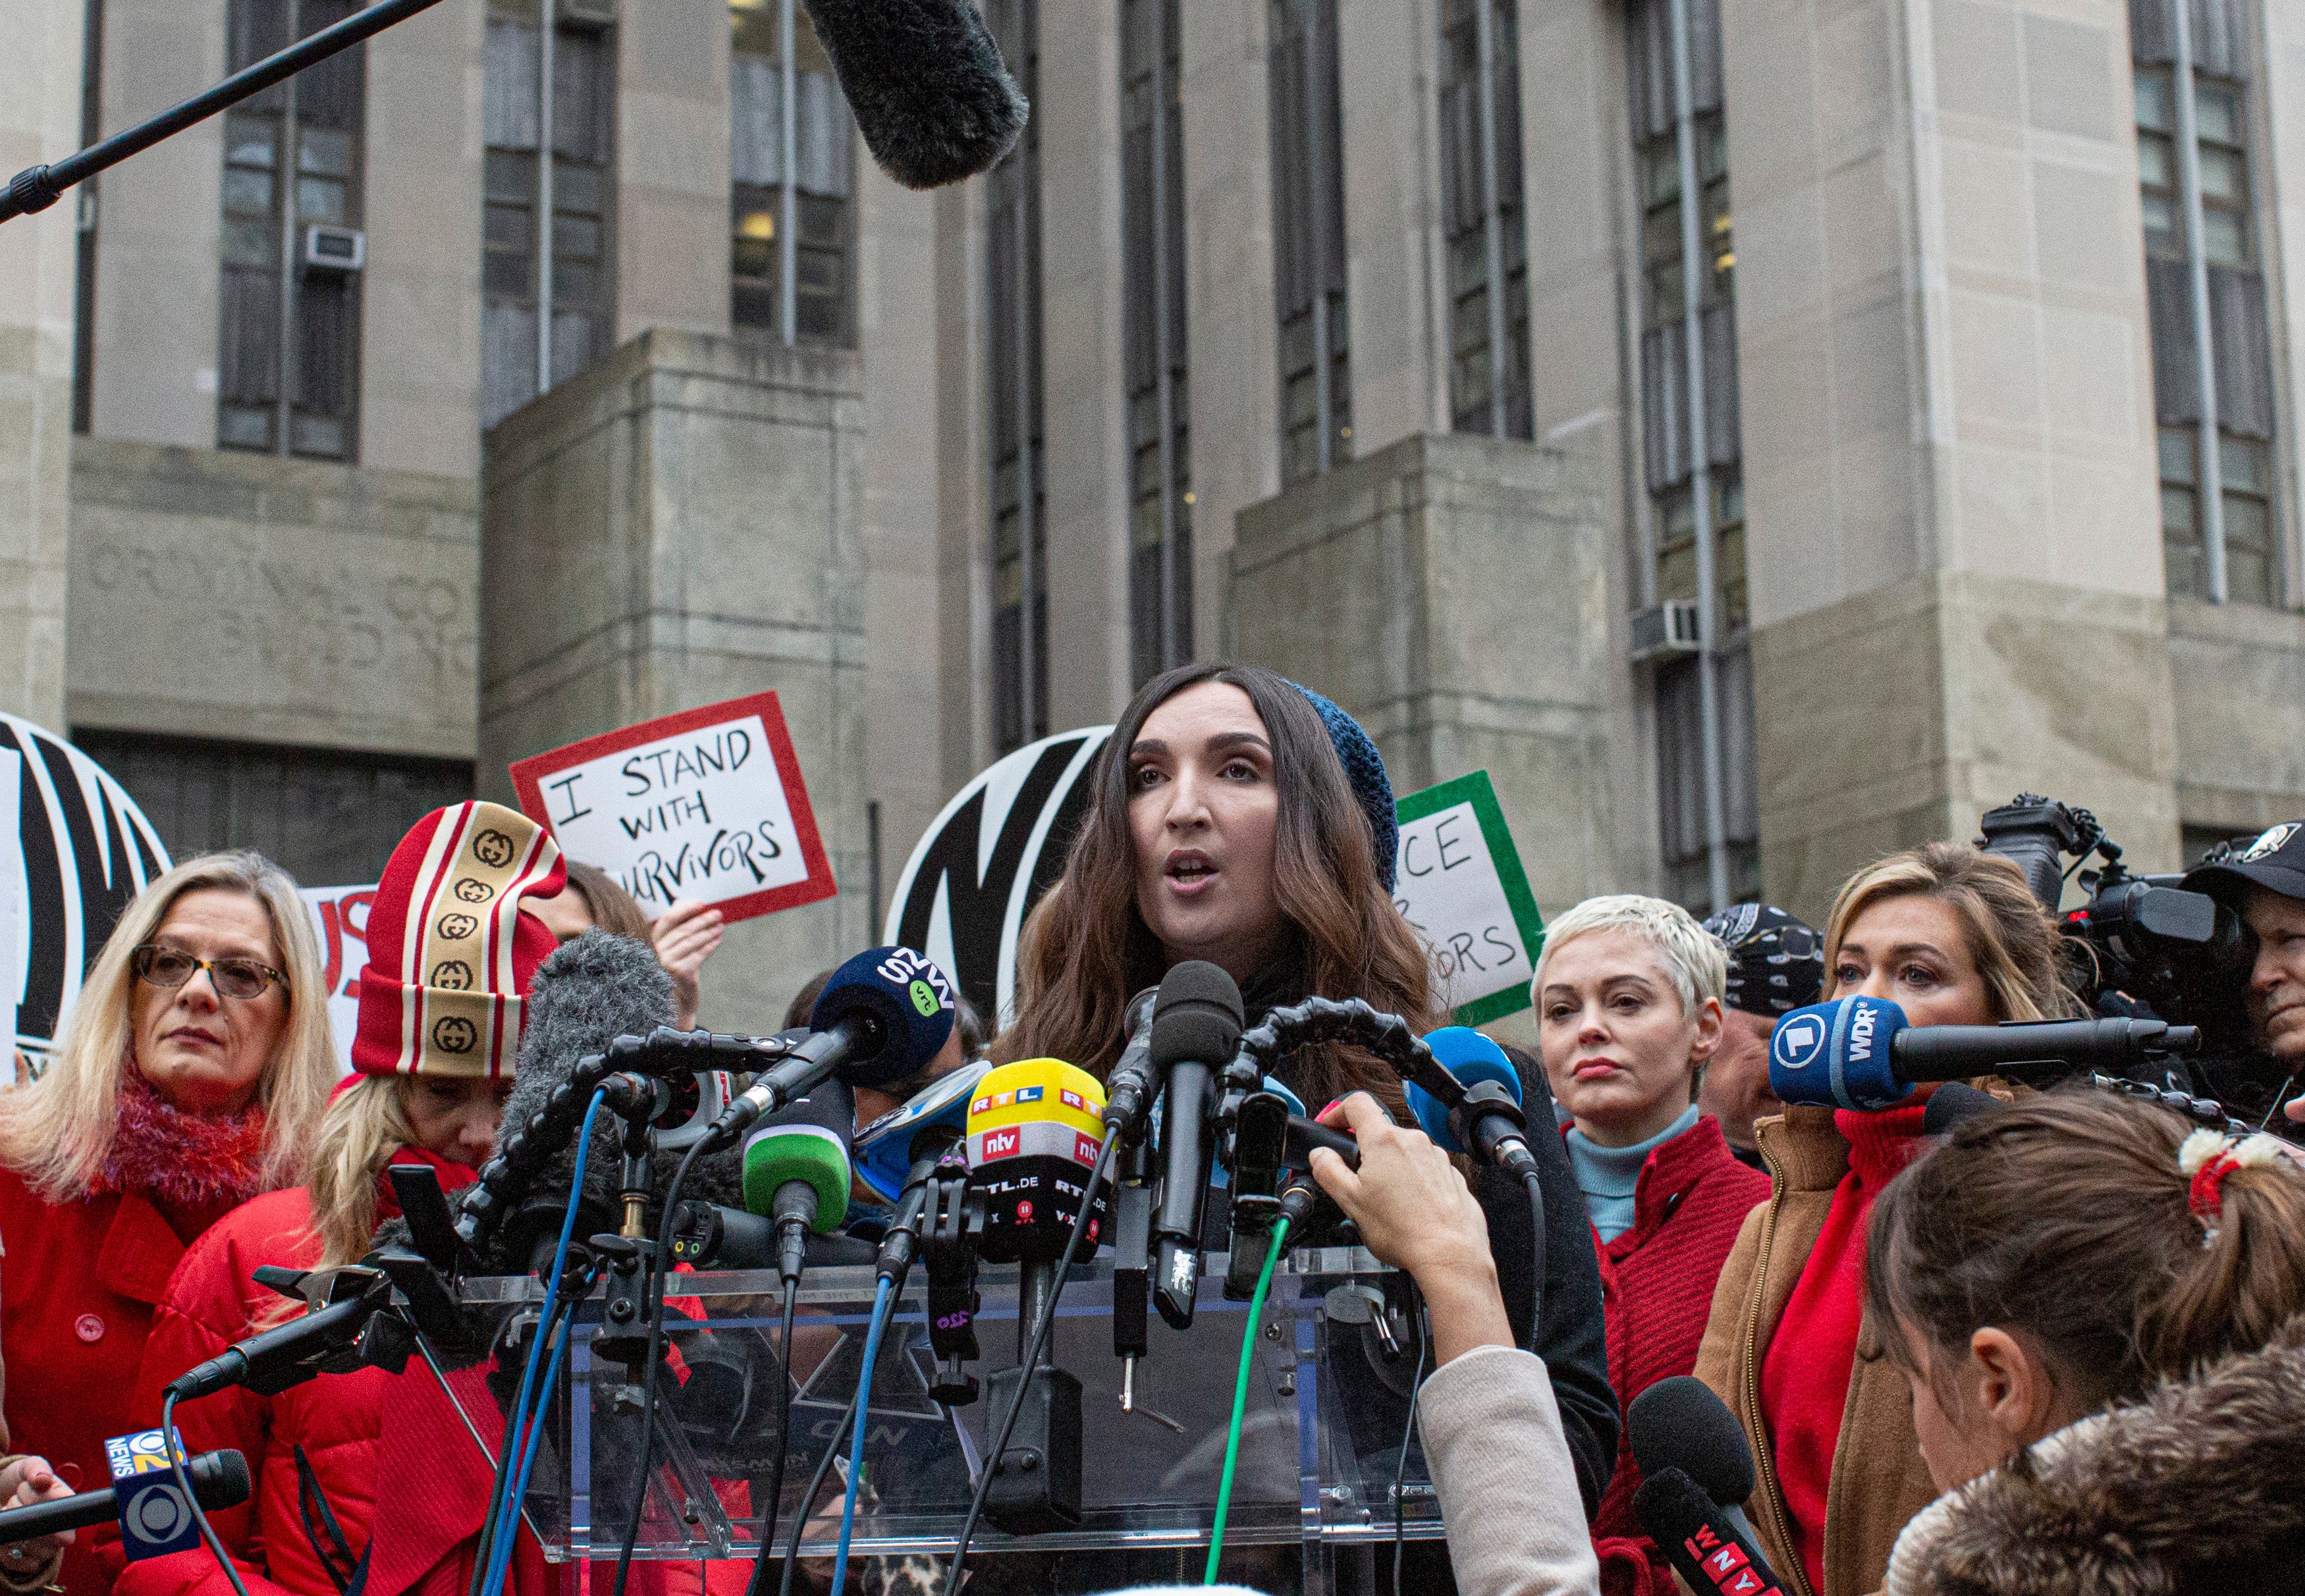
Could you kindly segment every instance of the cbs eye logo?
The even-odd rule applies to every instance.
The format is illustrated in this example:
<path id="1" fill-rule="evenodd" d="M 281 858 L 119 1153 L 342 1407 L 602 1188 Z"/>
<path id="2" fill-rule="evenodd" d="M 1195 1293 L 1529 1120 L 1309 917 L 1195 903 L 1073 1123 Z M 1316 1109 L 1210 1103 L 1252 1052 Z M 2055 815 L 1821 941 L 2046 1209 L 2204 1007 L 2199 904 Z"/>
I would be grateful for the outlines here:
<path id="1" fill-rule="evenodd" d="M 436 930 L 438 935 L 447 940 L 462 940 L 472 938 L 479 928 L 479 920 L 472 915 L 458 913 L 449 913 L 442 916 L 436 923 Z"/>
<path id="2" fill-rule="evenodd" d="M 471 1020 L 458 1015 L 449 1015 L 437 1020 L 430 1032 L 431 1043 L 442 1052 L 453 1055 L 462 1055 L 470 1052 L 477 1043 L 478 1030 Z"/>
<path id="3" fill-rule="evenodd" d="M 472 967 L 464 960 L 443 960 L 432 969 L 429 984 L 439 989 L 458 991 L 470 990 L 474 983 Z"/>
<path id="4" fill-rule="evenodd" d="M 507 835 L 498 829 L 489 828 L 477 832 L 471 845 L 474 855 L 481 863 L 493 868 L 502 868 L 511 862 L 516 851 L 515 843 Z"/>
<path id="5" fill-rule="evenodd" d="M 486 903 L 495 896 L 496 888 L 474 878 L 467 877 L 457 879 L 452 889 L 456 898 L 464 903 L 476 904 Z"/>

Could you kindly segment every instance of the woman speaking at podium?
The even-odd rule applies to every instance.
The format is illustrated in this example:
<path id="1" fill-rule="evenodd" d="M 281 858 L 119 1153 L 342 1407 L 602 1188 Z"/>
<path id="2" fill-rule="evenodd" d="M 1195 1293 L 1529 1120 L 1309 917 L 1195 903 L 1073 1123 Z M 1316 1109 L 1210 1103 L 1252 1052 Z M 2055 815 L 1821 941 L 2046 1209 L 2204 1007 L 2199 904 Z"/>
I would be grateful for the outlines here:
<path id="1" fill-rule="evenodd" d="M 1123 1050 L 1125 1004 L 1180 961 L 1205 960 L 1224 968 L 1240 986 L 1249 1022 L 1310 996 L 1363 1000 L 1426 1031 L 1440 1021 L 1426 950 L 1391 899 L 1396 837 L 1391 792 L 1374 744 L 1344 711 L 1262 666 L 1206 663 L 1178 667 L 1152 679 L 1129 702 L 1090 776 L 1091 799 L 1060 878 L 1026 922 L 1019 954 L 1017 1019 L 993 1048 L 995 1060 L 1064 1057 L 1102 1079 Z M 1558 1137 L 1529 1137 L 1548 1177 L 1542 1325 L 1530 1325 L 1532 1225 L 1525 1193 L 1493 1169 L 1475 1172 L 1516 1337 L 1542 1354 L 1551 1375 L 1588 1517 L 1611 1473 L 1620 1422 L 1609 1388 L 1598 1274 L 1588 1227 Z M 1283 1082 L 1310 1106 L 1364 1090 L 1404 1118 L 1402 1087 L 1390 1067 L 1357 1048 L 1331 1047 L 1297 1053 L 1281 1069 Z M 1523 1081 L 1533 1124 L 1545 1124 L 1551 1105 L 1541 1075 Z"/>

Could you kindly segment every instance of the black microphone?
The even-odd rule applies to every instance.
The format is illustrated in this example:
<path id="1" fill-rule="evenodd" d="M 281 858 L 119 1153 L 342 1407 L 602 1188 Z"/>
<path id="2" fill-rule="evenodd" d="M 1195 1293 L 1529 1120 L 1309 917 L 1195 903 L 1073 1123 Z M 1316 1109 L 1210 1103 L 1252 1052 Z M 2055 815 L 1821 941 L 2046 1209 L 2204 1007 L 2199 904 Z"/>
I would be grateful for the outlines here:
<path id="1" fill-rule="evenodd" d="M 1690 1476 L 1680 1469 L 1668 1467 L 1648 1474 L 1635 1494 L 1634 1507 L 1644 1528 L 1693 1592 L 1719 1592 L 1721 1596 L 1778 1596 L 1782 1585 L 1753 1537 L 1731 1518 Z"/>
<path id="2" fill-rule="evenodd" d="M 746 1209 L 771 1218 L 778 1242 L 778 1271 L 788 1285 L 802 1273 L 808 1235 L 832 1230 L 846 1218 L 852 1176 L 850 1148 L 855 1128 L 855 1098 L 849 1084 L 836 1078 L 819 1084 L 806 1098 L 767 1117 L 745 1140 L 743 1159 Z"/>
<path id="3" fill-rule="evenodd" d="M 1992 1026 L 1909 1026 L 1901 1009 L 1892 1003 L 1858 995 L 1790 1011 L 1778 1021 L 1770 1043 L 1770 1087 L 1781 1100 L 1867 1110 L 1888 1108 L 1909 1097 L 1916 1084 L 1989 1074 L 2059 1075 L 2090 1072 L 2122 1076 L 2151 1055 L 2190 1051 L 2199 1044 L 2198 1029 L 2134 1017 L 2007 1023 Z"/>
<path id="4" fill-rule="evenodd" d="M 834 971 L 810 1016 L 812 1035 L 796 1046 L 787 1059 L 768 1068 L 713 1124 L 707 1142 L 732 1140 L 762 1115 L 807 1095 L 821 1082 L 837 1074 L 854 1087 L 888 1087 L 920 1073 L 931 1062 L 951 1035 L 957 1011 L 950 984 L 936 964 L 908 948 L 881 946 L 855 955 Z"/>
<path id="5" fill-rule="evenodd" d="M 1204 961 L 1188 961 L 1170 968 L 1159 989 L 1150 1037 L 1150 1061 L 1166 1081 L 1161 1133 L 1162 1176 L 1152 1227 L 1156 1245 L 1152 1286 L 1154 1303 L 1166 1322 L 1179 1329 L 1189 1328 L 1194 1315 L 1202 1264 L 1200 1234 L 1214 1146 L 1207 1125 L 1214 1105 L 1210 1089 L 1212 1074 L 1232 1060 L 1242 1031 L 1244 1010 L 1237 983 L 1221 967 Z"/>
<path id="6" fill-rule="evenodd" d="M 1009 150 L 1025 126 L 1030 109 L 971 0 L 803 0 L 865 142 L 879 166 L 908 189 L 927 189 L 959 182 L 993 166 Z"/>
<path id="7" fill-rule="evenodd" d="M 1635 1461 L 1646 1478 L 1677 1471 L 1697 1484 L 1734 1531 L 1749 1541 L 1756 1540 L 1740 1506 L 1751 1496 L 1755 1483 L 1754 1461 L 1743 1428 L 1714 1392 L 1692 1375 L 1663 1379 L 1646 1388 L 1626 1409 L 1627 1439 Z"/>
<path id="8" fill-rule="evenodd" d="M 322 1371 L 319 1365 L 353 1349 L 370 1320 L 388 1304 L 388 1292 L 374 1292 L 315 1310 L 285 1324 L 239 1341 L 225 1352 L 197 1365 L 170 1381 L 166 1393 L 189 1401 L 243 1384 L 260 1394 L 274 1395 Z"/>
<path id="9" fill-rule="evenodd" d="M 1958 1081 L 1943 1084 L 1929 1098 L 1924 1111 L 1923 1133 L 1932 1136 L 1944 1135 L 1963 1120 L 2002 1107 L 2000 1100 L 1985 1092 Z"/>
<path id="10" fill-rule="evenodd" d="M 13 1544 L 36 1538 L 98 1525 L 119 1518 L 119 1488 L 106 1487 L 52 1500 L 0 1511 L 0 1545 Z M 203 1510 L 215 1512 L 246 1503 L 253 1490 L 251 1474 L 242 1452 L 226 1447 L 191 1456 L 182 1472 Z"/>

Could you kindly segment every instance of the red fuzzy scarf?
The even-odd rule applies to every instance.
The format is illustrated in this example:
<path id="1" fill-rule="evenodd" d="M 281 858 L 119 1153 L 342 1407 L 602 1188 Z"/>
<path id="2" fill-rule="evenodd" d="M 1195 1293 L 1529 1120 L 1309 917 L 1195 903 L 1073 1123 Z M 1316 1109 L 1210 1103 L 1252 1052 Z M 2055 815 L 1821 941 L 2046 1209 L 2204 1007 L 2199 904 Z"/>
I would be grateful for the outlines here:
<path id="1" fill-rule="evenodd" d="M 97 1192 L 138 1190 L 156 1193 L 166 1205 L 190 1207 L 243 1201 L 263 1192 L 262 1169 L 266 1153 L 266 1115 L 259 1104 L 229 1116 L 205 1116 L 182 1111 L 154 1091 L 131 1062 L 123 1068 L 117 1092 L 117 1116 L 112 1149 L 94 1187 Z"/>

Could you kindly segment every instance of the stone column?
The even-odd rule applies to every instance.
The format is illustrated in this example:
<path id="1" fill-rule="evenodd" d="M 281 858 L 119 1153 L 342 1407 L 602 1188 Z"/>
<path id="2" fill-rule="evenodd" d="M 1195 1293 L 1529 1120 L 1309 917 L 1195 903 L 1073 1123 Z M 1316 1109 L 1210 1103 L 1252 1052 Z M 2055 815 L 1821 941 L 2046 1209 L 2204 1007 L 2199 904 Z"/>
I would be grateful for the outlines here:
<path id="1" fill-rule="evenodd" d="M 1231 650 L 1234 628 L 1227 570 L 1238 513 L 1280 490 L 1280 467 L 1266 0 L 1190 0 L 1181 6 L 1180 112 L 1183 140 L 1188 316 L 1189 412 L 1194 491 L 1194 609 L 1198 650 L 1204 658 Z"/>
<path id="2" fill-rule="evenodd" d="M 98 229 L 92 431 L 98 436 L 199 448 L 216 447 L 224 119 L 206 120 L 115 166 L 98 179 Z M 115 132 L 209 87 L 225 74 L 226 0 L 112 0 L 105 6 L 101 124 L 103 133 Z"/>
<path id="3" fill-rule="evenodd" d="M 1471 435 L 1422 434 L 1306 480 L 1241 514 L 1234 557 L 1234 606 L 1258 624 L 1243 629 L 1243 656 L 1320 689 L 1358 717 L 1379 745 L 1397 794 L 1476 769 L 1489 770 L 1542 912 L 1548 917 L 1616 884 L 1612 824 L 1611 678 L 1620 673 L 1606 630 L 1612 542 L 1601 522 L 1591 453 Z"/>
<path id="4" fill-rule="evenodd" d="M 481 80 L 485 31 L 485 0 L 449 0 L 367 42 L 367 161 L 362 203 L 369 251 L 361 284 L 361 461 L 366 466 L 473 478 L 479 471 L 480 322 L 482 193 Z"/>
<path id="5" fill-rule="evenodd" d="M 1613 657 L 1625 658 L 1624 618 L 1649 598 L 1642 579 L 1650 506 L 1641 473 L 1637 322 L 1640 285 L 1621 0 L 1538 4 L 1524 2 L 1518 14 L 1535 435 L 1544 443 L 1572 443 L 1592 452 L 1603 525 L 1613 532 L 1607 619 Z M 1621 732 L 1611 739 L 1613 844 L 1620 883 L 1651 885 L 1658 879 L 1660 845 L 1653 698 L 1633 669 L 1619 668 L 1608 674 L 1613 717 Z"/>
<path id="6" fill-rule="evenodd" d="M 1063 4 L 1041 6 L 1039 120 L 1049 624 L 1048 723 L 1052 731 L 1109 721 L 1127 700 L 1131 687 L 1128 515 L 1130 480 L 1126 426 L 1118 4 Z"/>
<path id="7" fill-rule="evenodd" d="M 627 341 L 657 327 L 725 335 L 730 327 L 729 23 L 722 0 L 683 0 L 678 4 L 627 6 L 616 37 L 617 337 Z"/>
<path id="8" fill-rule="evenodd" d="M 507 419 L 495 430 L 483 475 L 482 626 L 479 777 L 483 794 L 509 802 L 508 761 L 639 720 L 770 688 L 778 692 L 840 893 L 835 899 L 735 925 L 708 978 L 705 1022 L 723 1030 L 773 1026 L 795 990 L 838 953 L 874 940 L 866 898 L 863 488 L 860 360 L 849 352 L 767 346 L 660 330 L 649 333 Z"/>
<path id="9" fill-rule="evenodd" d="M 0 225 L 0 709 L 64 733 L 64 660 L 77 196 L 70 194 L 46 212 Z M 0 34 L 15 41 L 14 87 L 0 106 L 0 164 L 9 172 L 68 157 L 79 146 L 82 32 L 79 10 L 36 0 L 0 0 Z"/>
<path id="10" fill-rule="evenodd" d="M 1368 455 L 1412 433 L 1450 429 L 1446 267 L 1442 251 L 1436 64 L 1439 44 L 1435 0 L 1338 0 L 1343 182 L 1352 378 L 1353 455 Z"/>
<path id="11" fill-rule="evenodd" d="M 2156 494 L 2150 378 L 2125 12 L 2117 0 L 2074 0 L 2052 15 L 1998 0 L 1725 0 L 1724 71 L 1738 256 L 1739 343 L 1765 891 L 1773 900 L 1814 916 L 1852 869 L 1882 852 L 1925 838 L 1972 836 L 1978 812 L 2027 786 L 2086 802 L 2143 868 L 2175 863 L 2174 728 Z"/>

